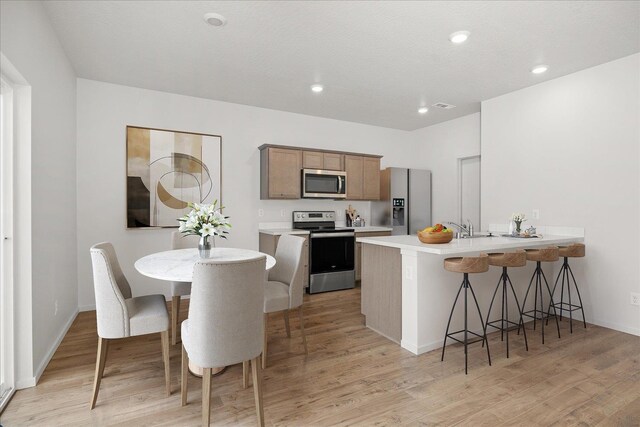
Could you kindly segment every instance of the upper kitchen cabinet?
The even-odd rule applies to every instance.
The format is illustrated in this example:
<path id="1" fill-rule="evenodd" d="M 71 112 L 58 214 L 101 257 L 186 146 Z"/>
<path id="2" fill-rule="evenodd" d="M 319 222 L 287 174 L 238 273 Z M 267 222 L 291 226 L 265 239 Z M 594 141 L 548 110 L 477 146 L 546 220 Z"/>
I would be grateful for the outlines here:
<path id="1" fill-rule="evenodd" d="M 340 171 L 346 171 L 346 198 L 352 200 L 380 200 L 380 156 L 369 154 L 336 151 L 278 145 L 265 144 L 259 147 L 261 163 L 260 165 L 261 199 L 301 199 L 301 169 L 314 169 Z"/>
<path id="2" fill-rule="evenodd" d="M 340 171 L 344 170 L 344 154 L 315 151 L 303 151 L 303 168 L 306 169 L 339 170 Z"/>
<path id="3" fill-rule="evenodd" d="M 347 173 L 347 199 L 352 200 L 380 200 L 380 157 L 361 156 L 345 155 L 345 170 Z"/>
<path id="4" fill-rule="evenodd" d="M 268 147 L 261 150 L 261 199 L 296 199 L 300 198 L 301 192 L 301 183 L 302 153 L 300 150 L 274 147 Z"/>

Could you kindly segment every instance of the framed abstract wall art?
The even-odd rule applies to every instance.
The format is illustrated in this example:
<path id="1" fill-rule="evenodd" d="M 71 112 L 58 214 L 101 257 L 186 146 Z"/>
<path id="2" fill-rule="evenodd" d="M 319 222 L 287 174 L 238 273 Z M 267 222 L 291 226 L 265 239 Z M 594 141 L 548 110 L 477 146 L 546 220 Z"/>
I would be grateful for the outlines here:
<path id="1" fill-rule="evenodd" d="M 127 126 L 127 228 L 170 227 L 178 227 L 177 219 L 189 212 L 188 203 L 212 203 L 216 199 L 221 205 L 221 136 Z"/>

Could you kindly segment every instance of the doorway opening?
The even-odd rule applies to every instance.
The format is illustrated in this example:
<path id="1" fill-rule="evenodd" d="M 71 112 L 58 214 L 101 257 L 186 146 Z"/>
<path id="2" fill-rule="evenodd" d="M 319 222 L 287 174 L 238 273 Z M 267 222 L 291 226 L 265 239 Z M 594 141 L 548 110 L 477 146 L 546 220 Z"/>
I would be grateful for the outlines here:
<path id="1" fill-rule="evenodd" d="M 481 170 L 481 156 L 477 155 L 458 159 L 458 218 L 460 224 L 466 224 L 469 220 L 476 230 L 480 230 L 481 224 L 481 217 L 480 194 L 481 188 L 480 184 Z"/>

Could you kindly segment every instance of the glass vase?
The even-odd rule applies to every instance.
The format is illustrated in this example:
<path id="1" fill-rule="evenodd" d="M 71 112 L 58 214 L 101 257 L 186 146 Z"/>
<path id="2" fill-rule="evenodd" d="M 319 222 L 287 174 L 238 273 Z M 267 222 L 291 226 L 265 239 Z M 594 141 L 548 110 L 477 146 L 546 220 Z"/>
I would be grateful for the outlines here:
<path id="1" fill-rule="evenodd" d="M 199 242 L 198 246 L 199 254 L 200 258 L 211 258 L 211 251 L 212 247 L 215 248 L 215 242 L 214 237 L 210 236 L 201 236 Z"/>
<path id="2" fill-rule="evenodd" d="M 515 230 L 516 234 L 520 234 L 521 230 L 521 227 L 522 221 L 514 221 L 515 223 Z"/>

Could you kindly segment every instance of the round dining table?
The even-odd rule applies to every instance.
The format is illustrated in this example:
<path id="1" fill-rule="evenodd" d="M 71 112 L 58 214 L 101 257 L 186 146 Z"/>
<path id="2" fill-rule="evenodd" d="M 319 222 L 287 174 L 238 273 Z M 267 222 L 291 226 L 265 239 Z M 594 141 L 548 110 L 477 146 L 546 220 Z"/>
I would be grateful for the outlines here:
<path id="1" fill-rule="evenodd" d="M 160 280 L 176 282 L 192 282 L 194 264 L 198 261 L 203 260 L 199 255 L 199 251 L 196 247 L 195 248 L 180 249 L 154 253 L 143 257 L 137 260 L 134 265 L 137 271 L 145 276 Z M 253 259 L 262 256 L 266 256 L 266 265 L 265 274 L 276 265 L 276 261 L 273 256 L 260 252 L 252 250 L 235 248 L 212 248 L 208 260 L 225 261 L 237 261 Z M 202 368 L 189 362 L 189 370 L 195 375 L 202 376 Z M 212 368 L 212 374 L 219 374 L 223 372 L 226 367 Z"/>
<path id="2" fill-rule="evenodd" d="M 154 253 L 143 257 L 137 260 L 134 265 L 137 271 L 146 276 L 153 278 L 167 281 L 184 282 L 192 282 L 193 272 L 193 267 L 197 261 L 203 260 L 200 256 L 197 248 L 187 248 Z M 236 261 L 247 260 L 262 256 L 266 256 L 266 272 L 275 266 L 276 262 L 275 258 L 270 255 L 260 252 L 252 250 L 235 248 L 212 248 L 208 259 L 218 261 Z"/>

